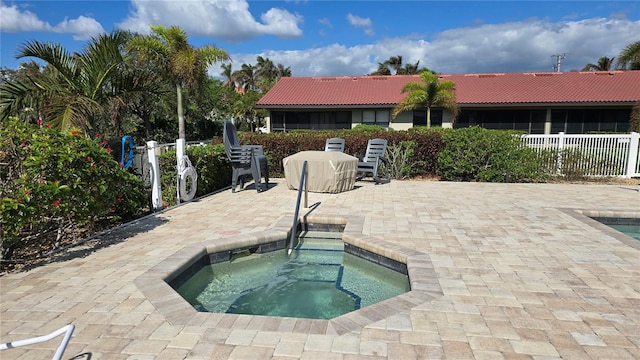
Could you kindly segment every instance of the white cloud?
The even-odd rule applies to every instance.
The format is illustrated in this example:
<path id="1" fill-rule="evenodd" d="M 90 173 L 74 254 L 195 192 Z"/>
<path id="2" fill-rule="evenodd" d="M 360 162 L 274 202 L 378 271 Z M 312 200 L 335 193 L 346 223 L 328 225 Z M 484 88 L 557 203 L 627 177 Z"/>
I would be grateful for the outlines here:
<path id="1" fill-rule="evenodd" d="M 393 56 L 401 55 L 405 64 L 420 61 L 420 65 L 441 73 L 523 72 L 530 71 L 553 71 L 554 54 L 563 53 L 567 54 L 561 65 L 562 71 L 579 70 L 588 63 L 595 63 L 602 56 L 617 57 L 622 49 L 630 43 L 639 39 L 640 21 L 615 18 L 596 18 L 583 20 L 553 23 L 546 20 L 533 19 L 517 22 L 498 24 L 488 24 L 448 30 L 431 36 L 430 42 L 423 37 L 389 38 L 378 42 L 350 47 L 334 44 L 326 47 L 295 51 L 269 51 L 258 54 L 231 54 L 235 64 L 254 63 L 257 55 L 270 58 L 273 62 L 290 66 L 294 76 L 323 76 L 364 75 L 377 70 L 378 62 L 382 62 Z"/>
<path id="2" fill-rule="evenodd" d="M 331 22 L 328 18 L 325 17 L 318 20 L 318 24 L 319 23 L 328 28 L 333 28 L 333 26 Z"/>
<path id="3" fill-rule="evenodd" d="M 361 18 L 350 13 L 346 16 L 348 21 L 352 26 L 364 28 L 373 26 L 372 25 L 371 20 L 368 18 Z"/>
<path id="4" fill-rule="evenodd" d="M 37 15 L 27 10 L 21 11 L 16 5 L 8 6 L 4 4 L 0 4 L 0 30 L 3 32 L 22 32 L 39 31 L 72 34 L 75 40 L 85 40 L 97 35 L 105 32 L 101 25 L 95 19 L 83 16 L 81 16 L 76 19 L 66 19 L 57 25 L 53 26 L 39 19 Z"/>
<path id="5" fill-rule="evenodd" d="M 87 40 L 94 36 L 104 33 L 105 31 L 100 24 L 95 19 L 81 16 L 76 19 L 66 19 L 62 22 L 53 28 L 54 32 L 75 34 L 72 36 L 76 40 Z"/>
<path id="6" fill-rule="evenodd" d="M 375 34 L 372 25 L 371 19 L 369 18 L 362 18 L 349 13 L 347 16 L 347 20 L 349 24 L 357 28 L 362 28 L 365 34 L 369 36 L 373 36 Z"/>
<path id="7" fill-rule="evenodd" d="M 17 32 L 40 31 L 50 31 L 51 27 L 49 24 L 40 20 L 37 15 L 27 10 L 21 11 L 16 5 L 8 6 L 2 3 L 0 6 L 0 30 L 4 32 Z"/>
<path id="8" fill-rule="evenodd" d="M 273 35 L 284 38 L 299 37 L 303 35 L 299 25 L 302 21 L 302 17 L 279 8 L 272 8 L 261 15 L 261 22 L 257 21 L 249 11 L 248 1 L 242 0 L 218 0 L 196 1 L 154 0 L 132 0 L 133 11 L 128 18 L 118 25 L 121 28 L 141 33 L 150 33 L 150 25 L 179 26 L 189 34 L 209 36 L 232 42 L 237 42 L 261 35 Z"/>

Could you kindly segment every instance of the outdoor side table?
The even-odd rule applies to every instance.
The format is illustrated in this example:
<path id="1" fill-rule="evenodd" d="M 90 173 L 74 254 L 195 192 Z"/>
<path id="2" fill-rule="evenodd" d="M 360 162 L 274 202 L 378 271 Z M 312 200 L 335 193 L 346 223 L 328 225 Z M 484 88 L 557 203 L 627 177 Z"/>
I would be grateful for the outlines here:
<path id="1" fill-rule="evenodd" d="M 287 185 L 291 190 L 297 190 L 300 185 L 300 180 L 304 161 L 307 161 L 307 176 L 306 180 L 309 191 L 313 192 L 330 193 L 337 193 L 353 189 L 355 185 L 356 171 L 359 159 L 341 152 L 327 151 L 303 151 L 282 159 Z"/>

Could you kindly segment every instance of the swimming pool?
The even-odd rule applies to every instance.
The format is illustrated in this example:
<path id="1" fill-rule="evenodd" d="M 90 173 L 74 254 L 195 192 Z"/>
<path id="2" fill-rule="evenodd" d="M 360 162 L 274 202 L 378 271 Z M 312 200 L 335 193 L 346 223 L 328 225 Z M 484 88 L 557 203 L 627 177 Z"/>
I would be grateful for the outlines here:
<path id="1" fill-rule="evenodd" d="M 637 240 L 640 240 L 640 218 L 628 218 L 606 217 L 592 217 L 593 219 L 606 225 Z"/>
<path id="2" fill-rule="evenodd" d="M 327 237 L 327 234 L 310 232 L 299 238 L 299 244 L 290 256 L 285 249 L 261 254 L 242 252 L 235 255 L 228 261 L 203 266 L 190 277 L 173 288 L 198 311 L 205 312 L 259 315 L 318 319 L 331 319 L 410 291 L 409 277 L 405 274 L 382 266 L 344 251 L 345 246 L 341 238 Z"/>

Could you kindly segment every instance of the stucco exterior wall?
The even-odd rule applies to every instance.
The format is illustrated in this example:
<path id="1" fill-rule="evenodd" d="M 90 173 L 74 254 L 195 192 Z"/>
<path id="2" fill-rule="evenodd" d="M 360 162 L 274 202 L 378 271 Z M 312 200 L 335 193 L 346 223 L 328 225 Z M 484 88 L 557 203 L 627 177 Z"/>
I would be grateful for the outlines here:
<path id="1" fill-rule="evenodd" d="M 404 112 L 400 114 L 399 114 L 397 118 L 393 119 L 390 120 L 390 128 L 400 131 L 403 130 L 405 131 L 413 127 L 413 117 L 412 112 Z"/>

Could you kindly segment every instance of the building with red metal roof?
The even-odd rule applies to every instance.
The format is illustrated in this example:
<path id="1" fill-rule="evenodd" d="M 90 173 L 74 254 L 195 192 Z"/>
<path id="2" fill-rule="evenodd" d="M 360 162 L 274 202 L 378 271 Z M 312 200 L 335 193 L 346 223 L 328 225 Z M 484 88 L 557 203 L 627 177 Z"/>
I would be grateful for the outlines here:
<path id="1" fill-rule="evenodd" d="M 606 72 L 570 72 L 465 74 L 440 75 L 440 80 L 452 80 L 456 86 L 455 95 L 460 111 L 458 117 L 452 121 L 450 114 L 442 109 L 432 108 L 432 126 L 463 127 L 477 125 L 487 128 L 522 130 L 531 133 L 586 133 L 592 131 L 605 131 L 628 132 L 632 107 L 640 102 L 640 71 L 610 71 Z M 395 75 L 387 76 L 297 77 L 287 77 L 280 79 L 276 85 L 257 102 L 256 107 L 269 110 L 269 130 L 274 131 L 286 131 L 296 129 L 335 129 L 350 128 L 361 123 L 374 124 L 399 130 L 405 130 L 413 126 L 426 125 L 426 109 L 402 113 L 396 119 L 391 118 L 392 110 L 407 94 L 400 91 L 407 82 L 420 82 L 419 75 Z"/>

